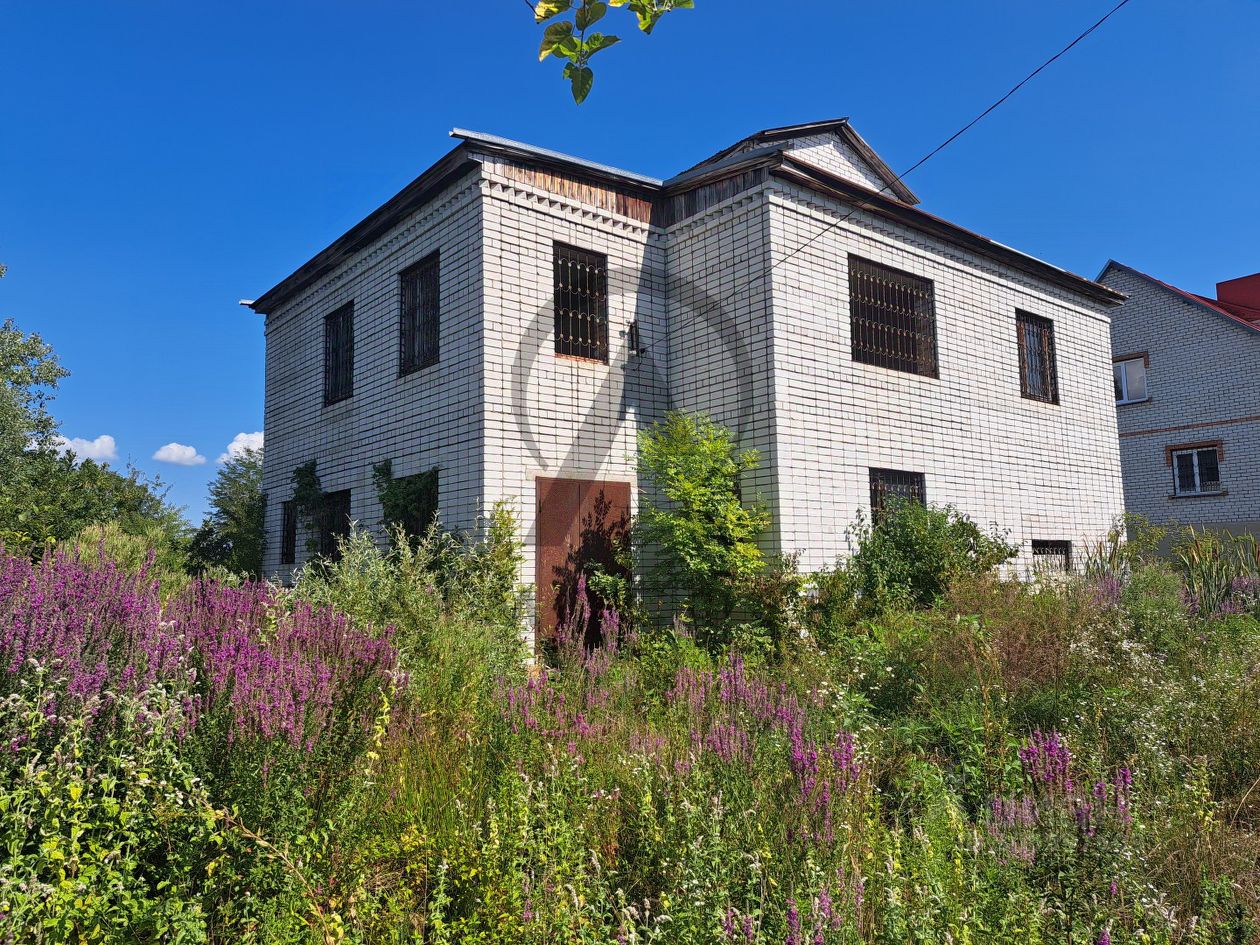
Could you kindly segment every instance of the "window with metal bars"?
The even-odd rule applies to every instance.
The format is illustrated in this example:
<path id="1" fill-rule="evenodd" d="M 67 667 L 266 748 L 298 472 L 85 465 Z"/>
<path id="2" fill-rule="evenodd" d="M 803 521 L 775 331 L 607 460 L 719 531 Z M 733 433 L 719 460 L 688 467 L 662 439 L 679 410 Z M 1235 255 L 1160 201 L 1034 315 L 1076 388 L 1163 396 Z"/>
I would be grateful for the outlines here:
<path id="1" fill-rule="evenodd" d="M 1035 573 L 1056 574 L 1065 574 L 1070 573 L 1072 566 L 1072 542 L 1065 540 L 1041 540 L 1033 539 L 1032 543 L 1033 565 Z"/>
<path id="2" fill-rule="evenodd" d="M 349 537 L 351 530 L 351 490 L 346 490 L 323 493 L 318 526 L 318 551 L 321 556 L 335 561 L 340 559 L 339 539 Z"/>
<path id="3" fill-rule="evenodd" d="M 354 339 L 353 330 L 353 303 L 348 303 L 326 316 L 324 322 L 324 400 L 326 406 L 350 398 L 353 393 Z"/>
<path id="4" fill-rule="evenodd" d="M 1021 389 L 1022 397 L 1058 405 L 1059 399 L 1054 331 L 1053 322 L 1049 319 L 1018 310 L 1016 314 Z"/>
<path id="5" fill-rule="evenodd" d="M 440 256 L 435 252 L 400 273 L 401 293 L 401 347 L 400 374 L 407 374 L 437 363 L 439 358 L 440 298 Z"/>
<path id="6" fill-rule="evenodd" d="M 296 506 L 293 500 L 281 502 L 281 522 L 280 563 L 285 565 L 294 564 L 296 559 L 296 539 L 297 523 Z"/>
<path id="7" fill-rule="evenodd" d="M 1220 470 L 1220 452 L 1216 446 L 1191 449 L 1171 450 L 1171 459 L 1174 470 L 1175 495 L 1210 495 L 1222 492 Z"/>
<path id="8" fill-rule="evenodd" d="M 882 520 L 890 502 L 897 501 L 914 501 L 922 504 L 926 503 L 925 474 L 918 472 L 877 468 L 870 468 L 869 474 L 872 521 L 877 524 Z"/>
<path id="9" fill-rule="evenodd" d="M 607 256 L 560 243 L 556 243 L 554 250 L 555 278 L 555 350 L 557 354 L 608 362 L 609 346 L 607 282 Z"/>
<path id="10" fill-rule="evenodd" d="M 938 369 L 933 283 L 929 280 L 854 256 L 849 256 L 849 275 L 852 357 L 859 362 L 929 377 L 939 377 Z"/>

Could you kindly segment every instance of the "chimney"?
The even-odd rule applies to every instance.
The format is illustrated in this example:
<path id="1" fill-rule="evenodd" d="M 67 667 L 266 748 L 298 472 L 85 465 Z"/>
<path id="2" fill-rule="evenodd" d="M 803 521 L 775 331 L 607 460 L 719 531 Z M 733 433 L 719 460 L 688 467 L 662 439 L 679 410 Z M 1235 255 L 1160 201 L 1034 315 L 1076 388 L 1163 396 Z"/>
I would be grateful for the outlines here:
<path id="1" fill-rule="evenodd" d="M 1234 306 L 1251 310 L 1246 316 L 1251 317 L 1260 317 L 1260 272 L 1252 275 L 1217 283 L 1217 300 L 1227 306 Z"/>

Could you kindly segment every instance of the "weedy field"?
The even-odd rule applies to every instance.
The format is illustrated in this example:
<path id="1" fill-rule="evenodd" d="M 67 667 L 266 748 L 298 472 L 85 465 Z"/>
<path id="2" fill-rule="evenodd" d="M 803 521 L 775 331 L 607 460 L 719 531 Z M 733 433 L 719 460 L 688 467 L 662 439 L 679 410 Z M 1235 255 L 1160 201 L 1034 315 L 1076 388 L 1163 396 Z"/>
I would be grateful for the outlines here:
<path id="1" fill-rule="evenodd" d="M 293 588 L 153 576 L 98 554 L 65 551 L 0 561 L 0 920 L 7 942 L 669 942 L 673 943 L 1140 942 L 1248 943 L 1256 937 L 1260 807 L 1260 613 L 1253 547 L 1197 535 L 1169 562 L 1136 541 L 1096 549 L 1083 576 L 1030 582 L 987 573 L 999 545 L 947 511 L 906 507 L 863 535 L 848 565 L 820 575 L 763 577 L 718 634 L 685 618 L 659 624 L 633 605 L 602 608 L 581 582 L 570 622 L 529 666 L 518 635 L 517 546 L 511 514 L 497 509 L 477 543 L 437 534 L 384 551 L 360 533 L 343 546 L 341 561 L 306 567 Z M 590 620 L 602 625 L 602 646 L 582 643 Z"/>

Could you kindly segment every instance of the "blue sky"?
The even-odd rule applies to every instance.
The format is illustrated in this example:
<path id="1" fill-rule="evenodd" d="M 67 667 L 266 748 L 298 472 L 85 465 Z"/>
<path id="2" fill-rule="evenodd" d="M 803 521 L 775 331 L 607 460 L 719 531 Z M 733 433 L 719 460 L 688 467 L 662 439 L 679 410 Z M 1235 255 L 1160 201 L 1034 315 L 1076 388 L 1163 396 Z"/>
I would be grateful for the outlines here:
<path id="1" fill-rule="evenodd" d="M 895 170 L 907 168 L 1111 6 L 1111 0 L 856 3 L 845 0 L 697 0 L 697 10 L 670 15 L 651 38 L 634 35 L 598 60 L 596 88 L 586 106 L 574 107 L 554 61 L 536 63 L 538 34 L 522 1 L 336 0 L 202 4 L 134 0 L 82 3 L 45 1 L 7 5 L 0 31 L 0 78 L 6 91 L 0 130 L 0 258 L 10 269 L 0 284 L 0 314 L 46 336 L 72 373 L 53 404 L 66 436 L 91 441 L 112 436 L 117 457 L 163 477 L 196 520 L 218 457 L 238 434 L 262 429 L 263 321 L 235 303 L 259 295 L 447 152 L 454 125 L 496 133 L 665 177 L 757 128 L 846 115 Z M 1211 293 L 1216 281 L 1260 270 L 1260 72 L 1256 66 L 1260 5 L 1256 0 L 1136 0 L 979 126 L 907 180 L 931 212 L 1088 276 L 1111 256 L 1193 291 Z M 151 458 L 169 443 L 191 446 L 204 465 L 176 465 Z"/>

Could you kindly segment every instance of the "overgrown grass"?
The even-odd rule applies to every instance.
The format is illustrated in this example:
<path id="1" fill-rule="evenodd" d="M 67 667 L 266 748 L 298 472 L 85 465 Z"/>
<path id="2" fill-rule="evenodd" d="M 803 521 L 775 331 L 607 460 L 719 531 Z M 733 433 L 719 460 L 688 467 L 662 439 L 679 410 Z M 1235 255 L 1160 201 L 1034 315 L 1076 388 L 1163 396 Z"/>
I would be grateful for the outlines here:
<path id="1" fill-rule="evenodd" d="M 1206 607 L 1186 588 L 1196 572 L 1128 548 L 1092 563 L 1089 577 L 1034 585 L 987 574 L 988 552 L 944 568 L 910 560 L 902 569 L 930 593 L 908 593 L 886 579 L 868 594 L 847 568 L 820 578 L 809 598 L 773 582 L 759 588 L 769 613 L 791 616 L 772 648 L 704 650 L 683 621 L 663 629 L 604 622 L 616 650 L 588 652 L 576 639 L 556 643 L 553 664 L 525 667 L 517 631 L 517 541 L 501 509 L 477 543 L 440 536 L 382 551 L 361 535 L 347 542 L 341 562 L 305 570 L 291 591 L 199 583 L 160 598 L 148 582 L 99 562 L 52 561 L 41 578 L 12 563 L 1 583 L 4 785 L 0 790 L 0 912 L 14 941 L 883 943 L 1242 943 L 1254 940 L 1260 915 L 1260 624 L 1253 598 L 1232 592 L 1227 607 Z M 183 641 L 141 686 L 125 668 L 166 639 Z M 271 713 L 316 684 L 326 686 L 287 726 L 270 726 Z M 31 645 L 40 626 L 82 646 Z M 247 668 L 271 657 L 290 670 L 264 677 Z M 84 609 L 89 593 L 118 606 Z"/>

